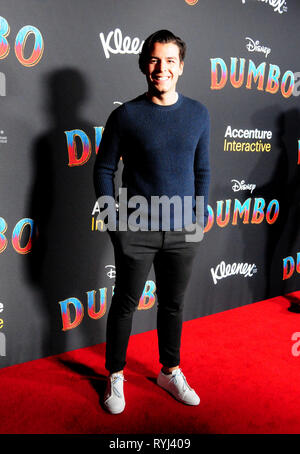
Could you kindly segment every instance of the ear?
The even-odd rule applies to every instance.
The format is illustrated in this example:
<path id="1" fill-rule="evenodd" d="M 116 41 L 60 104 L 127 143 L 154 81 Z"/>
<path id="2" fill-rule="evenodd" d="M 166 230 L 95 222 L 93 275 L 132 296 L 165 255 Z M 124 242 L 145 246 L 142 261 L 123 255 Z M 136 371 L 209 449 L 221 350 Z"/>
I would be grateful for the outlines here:
<path id="1" fill-rule="evenodd" d="M 183 73 L 184 63 L 185 62 L 181 61 L 179 67 L 179 75 L 181 76 Z"/>

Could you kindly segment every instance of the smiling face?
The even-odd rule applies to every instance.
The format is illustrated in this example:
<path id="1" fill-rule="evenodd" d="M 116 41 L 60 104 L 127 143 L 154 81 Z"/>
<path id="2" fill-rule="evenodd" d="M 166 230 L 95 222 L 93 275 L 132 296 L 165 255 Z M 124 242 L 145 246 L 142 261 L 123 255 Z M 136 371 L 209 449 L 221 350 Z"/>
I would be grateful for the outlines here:
<path id="1" fill-rule="evenodd" d="M 173 43 L 165 43 L 155 42 L 145 68 L 145 73 L 147 80 L 149 93 L 157 96 L 166 95 L 174 95 L 178 78 L 183 72 L 184 62 L 180 61 L 179 52 L 179 47 Z"/>

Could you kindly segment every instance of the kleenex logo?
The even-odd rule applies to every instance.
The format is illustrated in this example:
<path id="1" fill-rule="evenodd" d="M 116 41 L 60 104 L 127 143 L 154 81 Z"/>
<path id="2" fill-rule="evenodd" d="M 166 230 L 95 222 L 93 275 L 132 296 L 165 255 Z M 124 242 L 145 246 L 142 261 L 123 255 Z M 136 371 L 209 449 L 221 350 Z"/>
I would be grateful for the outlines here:
<path id="1" fill-rule="evenodd" d="M 258 1 L 262 3 L 265 3 L 272 7 L 274 10 L 274 12 L 278 12 L 280 14 L 287 12 L 287 1 L 285 0 L 255 0 L 253 1 Z M 251 0 L 242 0 L 243 5 L 244 4 Z"/>
<path id="2" fill-rule="evenodd" d="M 106 58 L 109 59 L 111 54 L 140 54 L 144 41 L 142 41 L 137 37 L 131 39 L 128 35 L 123 38 L 122 31 L 118 28 L 114 29 L 116 30 L 108 32 L 107 38 L 102 31 L 99 35 L 103 48 Z M 114 44 L 112 48 L 111 42 Z"/>
<path id="3" fill-rule="evenodd" d="M 255 264 L 244 263 L 240 263 L 226 264 L 223 260 L 214 268 L 212 267 L 210 271 L 215 285 L 217 284 L 219 280 L 235 275 L 241 275 L 245 277 L 251 277 L 257 272 L 257 268 Z"/>

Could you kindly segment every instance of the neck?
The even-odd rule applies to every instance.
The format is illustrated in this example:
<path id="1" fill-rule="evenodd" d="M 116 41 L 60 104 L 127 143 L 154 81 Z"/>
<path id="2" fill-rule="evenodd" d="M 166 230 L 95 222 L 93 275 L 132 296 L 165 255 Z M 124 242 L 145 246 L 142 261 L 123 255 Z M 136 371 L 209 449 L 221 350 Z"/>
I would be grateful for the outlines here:
<path id="1" fill-rule="evenodd" d="M 167 93 L 163 93 L 155 94 L 148 91 L 146 94 L 147 96 L 153 103 L 161 105 L 165 105 L 165 106 L 174 104 L 177 102 L 178 98 L 178 94 L 177 92 Z"/>

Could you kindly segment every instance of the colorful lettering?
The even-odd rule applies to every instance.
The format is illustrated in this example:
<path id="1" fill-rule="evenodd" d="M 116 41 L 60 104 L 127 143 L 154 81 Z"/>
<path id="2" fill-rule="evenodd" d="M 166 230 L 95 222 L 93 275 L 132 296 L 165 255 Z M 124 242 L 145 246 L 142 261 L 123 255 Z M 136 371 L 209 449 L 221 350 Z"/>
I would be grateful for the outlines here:
<path id="1" fill-rule="evenodd" d="M 59 303 L 61 307 L 62 322 L 63 326 L 62 330 L 64 331 L 72 329 L 78 326 L 81 322 L 83 318 L 84 312 L 83 306 L 79 299 L 75 298 L 76 297 L 72 297 L 60 302 Z M 72 308 L 73 314 L 71 318 L 70 308 Z"/>
<path id="2" fill-rule="evenodd" d="M 91 145 L 90 140 L 86 133 L 79 129 L 74 129 L 76 130 L 66 131 L 65 133 L 67 140 L 67 142 L 69 161 L 68 165 L 71 167 L 74 166 L 80 166 L 86 163 L 89 159 L 91 155 Z M 76 137 L 80 139 L 82 146 L 82 152 L 80 158 L 78 155 L 76 140 Z"/>
<path id="3" fill-rule="evenodd" d="M 222 219 L 222 216 L 224 201 L 217 201 L 217 212 L 216 221 L 219 227 L 225 227 L 228 225 L 230 217 L 230 213 L 231 201 L 229 198 L 226 202 L 225 219 Z"/>
<path id="4" fill-rule="evenodd" d="M 10 46 L 6 38 L 9 34 L 10 32 L 10 28 L 8 23 L 5 18 L 4 18 L 0 16 L 0 59 L 4 59 L 9 53 L 10 49 Z"/>
<path id="5" fill-rule="evenodd" d="M 279 215 L 279 203 L 278 201 L 274 199 L 269 204 L 266 213 L 266 220 L 269 224 L 273 224 L 277 219 Z M 273 207 L 274 207 L 274 211 L 273 216 L 271 215 Z"/>
<path id="6" fill-rule="evenodd" d="M 21 28 L 16 37 L 15 44 L 15 53 L 17 58 L 21 64 L 27 67 L 31 67 L 36 65 L 40 60 L 42 58 L 44 47 L 43 39 L 41 34 L 39 30 L 35 27 L 30 25 L 28 25 Z M 28 38 L 32 33 L 35 39 L 33 49 L 31 55 L 27 58 L 24 57 L 24 51 L 26 43 Z"/>
<path id="7" fill-rule="evenodd" d="M 0 217 L 0 253 L 1 253 L 6 249 L 8 241 L 4 234 L 6 232 L 7 228 L 7 224 L 4 218 Z"/>
<path id="8" fill-rule="evenodd" d="M 155 297 L 154 293 L 156 289 L 155 283 L 152 281 L 147 281 L 144 288 L 143 293 L 140 299 L 138 307 L 138 310 L 147 310 L 151 308 L 152 308 L 155 303 Z"/>
<path id="9" fill-rule="evenodd" d="M 93 290 L 88 292 L 87 291 L 88 301 L 87 299 L 88 305 L 88 315 L 93 319 L 98 319 L 102 317 L 105 314 L 107 305 L 107 288 L 102 288 L 100 289 L 99 290 L 99 308 L 97 312 L 96 309 L 96 297 L 95 299 L 96 291 Z"/>
<path id="10" fill-rule="evenodd" d="M 98 154 L 99 146 L 101 141 L 104 128 L 102 127 L 94 127 L 95 131 L 95 150 L 96 154 Z"/>
<path id="11" fill-rule="evenodd" d="M 13 231 L 12 236 L 12 244 L 17 253 L 24 254 L 26 254 L 30 252 L 32 247 L 32 240 L 34 232 L 34 222 L 32 219 L 28 218 L 22 218 L 16 225 Z M 30 228 L 29 237 L 27 243 L 23 246 L 21 246 L 21 241 L 25 227 L 26 227 L 29 226 Z"/>
<path id="12" fill-rule="evenodd" d="M 252 84 L 252 77 L 256 83 L 259 78 L 259 80 L 257 88 L 259 90 L 263 90 L 264 77 L 265 71 L 266 63 L 261 63 L 257 68 L 252 60 L 249 60 L 248 73 L 247 81 L 246 86 L 247 90 L 252 88 L 251 82 Z"/>
<path id="13" fill-rule="evenodd" d="M 295 77 L 293 72 L 291 71 L 286 71 L 282 79 L 281 84 L 281 92 L 284 97 L 287 98 L 291 96 L 293 92 L 295 84 Z M 286 89 L 286 87 L 288 79 L 290 79 L 290 81 L 288 89 Z"/>
<path id="14" fill-rule="evenodd" d="M 270 64 L 269 72 L 268 77 L 266 89 L 266 91 L 272 94 L 274 94 L 279 90 L 279 86 L 280 68 L 276 65 L 274 65 Z"/>
<path id="15" fill-rule="evenodd" d="M 214 90 L 218 90 L 222 89 L 226 85 L 228 76 L 227 66 L 222 58 L 214 58 L 212 59 L 211 60 L 211 86 L 210 88 Z M 221 71 L 221 76 L 219 81 L 218 79 L 218 67 L 219 67 Z"/>
<path id="16" fill-rule="evenodd" d="M 237 216 L 239 215 L 240 219 L 243 215 L 244 216 L 243 223 L 245 224 L 249 224 L 250 206 L 251 202 L 251 198 L 248 198 L 242 205 L 238 199 L 235 199 L 234 209 L 232 223 L 233 225 L 237 225 Z"/>
<path id="17" fill-rule="evenodd" d="M 295 267 L 295 263 L 293 257 L 289 256 L 283 259 L 283 280 L 289 279 L 292 275 L 294 272 Z"/>
<path id="18" fill-rule="evenodd" d="M 237 64 L 237 60 L 239 59 L 231 57 L 231 64 L 230 79 L 231 83 L 234 88 L 240 88 L 242 85 L 244 81 L 245 63 L 245 59 L 243 58 L 240 59 L 240 63 L 239 76 L 238 81 L 236 78 Z"/>

